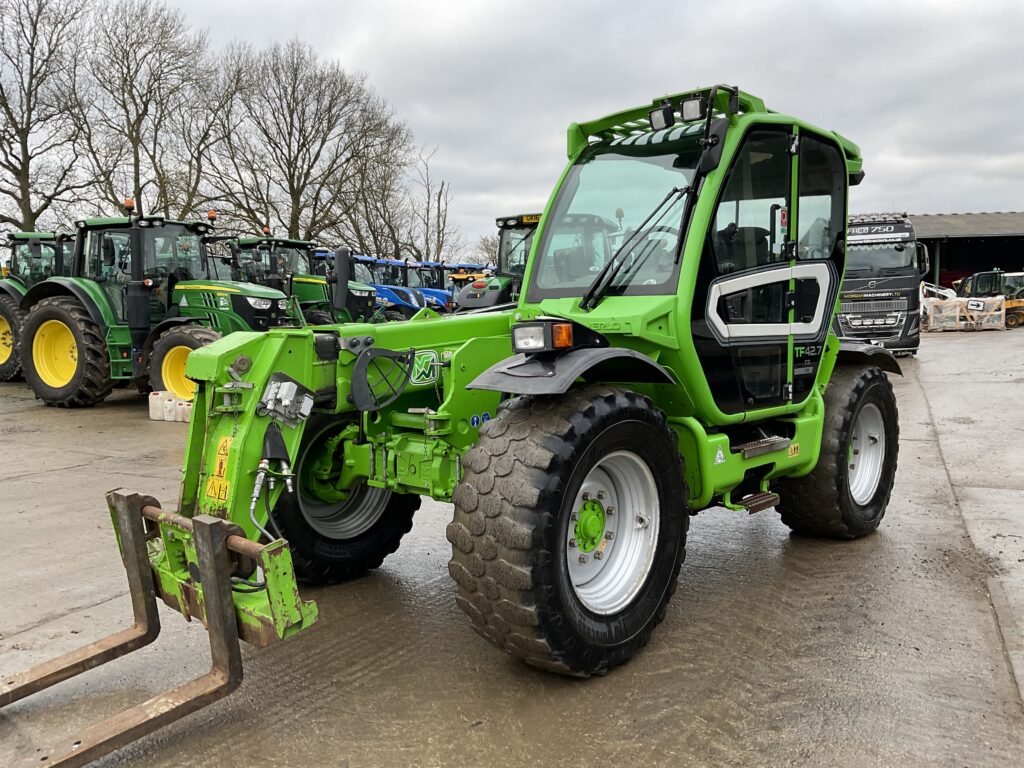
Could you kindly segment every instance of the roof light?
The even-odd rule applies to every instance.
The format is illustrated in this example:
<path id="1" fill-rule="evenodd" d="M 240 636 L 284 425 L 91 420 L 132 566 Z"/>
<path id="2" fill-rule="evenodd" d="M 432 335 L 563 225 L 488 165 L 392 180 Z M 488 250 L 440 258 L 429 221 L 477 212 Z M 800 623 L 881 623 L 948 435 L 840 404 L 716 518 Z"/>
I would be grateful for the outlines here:
<path id="1" fill-rule="evenodd" d="M 217 209 L 210 209 L 207 213 L 207 218 L 211 223 L 216 221 L 218 214 Z"/>
<path id="2" fill-rule="evenodd" d="M 262 229 L 262 233 L 265 235 L 269 235 L 271 231 L 270 227 L 265 225 Z"/>
<path id="3" fill-rule="evenodd" d="M 707 102 L 702 95 L 694 98 L 687 99 L 682 101 L 680 109 L 682 121 L 686 122 L 706 119 L 707 113 Z"/>
<path id="4" fill-rule="evenodd" d="M 133 211 L 135 207 L 135 203 L 134 199 L 130 198 L 124 198 L 124 207 L 129 214 Z"/>
<path id="5" fill-rule="evenodd" d="M 674 111 L 672 106 L 668 99 L 665 99 L 660 106 L 650 111 L 649 116 L 650 123 L 653 130 L 662 130 L 671 127 L 675 123 Z"/>

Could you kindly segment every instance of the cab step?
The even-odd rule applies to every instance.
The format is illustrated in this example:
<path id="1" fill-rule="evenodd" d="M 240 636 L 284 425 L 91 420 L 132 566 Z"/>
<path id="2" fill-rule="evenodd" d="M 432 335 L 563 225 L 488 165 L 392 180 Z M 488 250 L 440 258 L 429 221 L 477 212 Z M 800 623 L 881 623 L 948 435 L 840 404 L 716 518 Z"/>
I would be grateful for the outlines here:
<path id="1" fill-rule="evenodd" d="M 779 495 L 775 493 L 766 491 L 762 491 L 745 497 L 738 502 L 741 507 L 746 509 L 750 515 L 760 511 L 774 507 L 779 503 L 780 499 Z"/>
<path id="2" fill-rule="evenodd" d="M 791 444 L 791 439 L 779 436 L 770 436 L 737 445 L 732 448 L 732 452 L 741 452 L 745 459 L 751 458 L 786 448 Z"/>

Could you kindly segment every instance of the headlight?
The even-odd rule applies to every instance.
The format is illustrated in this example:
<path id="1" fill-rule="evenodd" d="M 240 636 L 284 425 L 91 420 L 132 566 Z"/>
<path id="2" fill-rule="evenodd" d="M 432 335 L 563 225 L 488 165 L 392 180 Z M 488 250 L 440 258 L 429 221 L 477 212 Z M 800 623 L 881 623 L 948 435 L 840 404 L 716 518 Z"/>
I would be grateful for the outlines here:
<path id="1" fill-rule="evenodd" d="M 289 305 L 288 299 L 281 299 L 277 301 L 278 309 L 283 310 L 287 310 Z"/>
<path id="2" fill-rule="evenodd" d="M 350 294 L 355 297 L 364 298 L 370 297 L 374 293 L 371 291 L 350 290 Z"/>
<path id="3" fill-rule="evenodd" d="M 547 322 L 540 322 L 514 326 L 512 330 L 512 344 L 514 351 L 522 353 L 571 348 L 573 344 L 573 332 L 571 323 L 559 322 L 555 323 Z"/>
<path id="4" fill-rule="evenodd" d="M 273 303 L 272 300 L 263 298 L 253 297 L 248 297 L 247 295 L 246 299 L 253 308 L 259 310 L 266 310 L 270 309 Z"/>

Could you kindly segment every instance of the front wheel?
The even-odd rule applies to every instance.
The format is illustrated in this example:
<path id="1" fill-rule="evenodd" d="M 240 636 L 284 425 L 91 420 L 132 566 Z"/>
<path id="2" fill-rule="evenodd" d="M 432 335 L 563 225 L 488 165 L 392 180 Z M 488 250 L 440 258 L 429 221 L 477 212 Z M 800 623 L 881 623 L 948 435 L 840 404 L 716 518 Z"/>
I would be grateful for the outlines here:
<path id="1" fill-rule="evenodd" d="M 560 673 L 582 676 L 604 673 L 631 658 L 645 644 L 664 615 L 681 567 L 688 523 L 686 486 L 675 434 L 668 426 L 664 414 L 642 395 L 613 387 L 595 386 L 548 398 L 516 398 L 503 405 L 494 419 L 481 427 L 479 442 L 464 457 L 465 476 L 454 493 L 455 516 L 446 533 L 453 550 L 448 570 L 458 585 L 456 600 L 480 634 L 528 664 Z"/>
<path id="2" fill-rule="evenodd" d="M 167 391 L 180 400 L 193 400 L 197 384 L 186 376 L 185 367 L 188 356 L 192 351 L 207 345 L 221 338 L 221 333 L 207 327 L 194 325 L 177 325 L 163 332 L 154 343 L 149 366 L 151 383 L 154 390 Z"/>
<path id="3" fill-rule="evenodd" d="M 0 295 L 0 381 L 9 381 L 14 379 L 20 374 L 21 368 L 17 349 L 21 331 L 26 315 L 12 296 Z"/>
<path id="4" fill-rule="evenodd" d="M 825 409 L 821 450 L 817 466 L 806 476 L 782 481 L 779 487 L 781 500 L 778 508 L 783 522 L 797 532 L 831 538 L 852 539 L 864 536 L 876 530 L 884 515 L 891 495 L 897 464 L 899 441 L 898 409 L 892 386 L 884 372 L 875 367 L 837 366 L 826 390 L 824 400 Z"/>
<path id="5" fill-rule="evenodd" d="M 337 323 L 332 314 L 326 311 L 317 309 L 309 309 L 304 312 L 304 317 L 308 325 L 313 326 L 318 326 L 331 325 Z"/>
<path id="6" fill-rule="evenodd" d="M 272 513 L 273 524 L 289 543 L 296 575 L 303 583 L 320 584 L 335 583 L 356 577 L 380 566 L 386 557 L 396 551 L 403 536 L 411 529 L 413 516 L 422 502 L 419 496 L 402 494 L 361 484 L 354 488 L 342 490 L 337 487 L 343 459 L 336 454 L 337 440 L 333 439 L 344 425 L 326 418 L 317 418 L 307 426 L 295 468 L 295 492 L 282 494 Z"/>

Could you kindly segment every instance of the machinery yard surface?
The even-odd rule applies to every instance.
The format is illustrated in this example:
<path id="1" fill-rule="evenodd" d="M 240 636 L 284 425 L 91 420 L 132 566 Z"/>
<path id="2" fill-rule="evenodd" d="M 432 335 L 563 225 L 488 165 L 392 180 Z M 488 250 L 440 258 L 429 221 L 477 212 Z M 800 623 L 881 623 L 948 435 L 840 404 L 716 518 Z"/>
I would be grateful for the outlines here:
<path id="1" fill-rule="evenodd" d="M 412 533 L 378 571 L 353 583 L 308 592 L 320 603 L 321 621 L 307 633 L 261 652 L 244 648 L 246 677 L 238 693 L 97 763 L 102 766 L 229 766 L 637 765 L 1020 766 L 1024 761 L 1024 715 L 1018 683 L 1024 683 L 1024 485 L 1020 449 L 1024 431 L 1024 331 L 926 335 L 918 359 L 902 361 L 906 376 L 893 378 L 900 407 L 900 465 L 891 505 L 877 534 L 846 543 L 793 536 L 770 509 L 750 517 L 716 507 L 693 519 L 678 591 L 658 632 L 635 660 L 605 677 L 573 681 L 538 672 L 505 657 L 474 633 L 454 602 L 444 530 L 452 506 L 425 499 Z M 152 494 L 174 508 L 186 426 L 147 421 L 145 398 L 121 389 L 97 408 L 65 412 L 41 406 L 22 383 L 0 385 L 0 514 L 5 580 L 0 609 L 0 675 L 11 674 L 128 625 L 131 609 L 103 494 L 113 487 Z M 32 759 L 35 750 L 205 670 L 208 657 L 207 633 L 164 608 L 162 636 L 150 647 L 6 708 L 0 715 L 0 766 Z"/>

